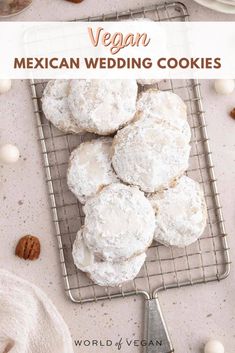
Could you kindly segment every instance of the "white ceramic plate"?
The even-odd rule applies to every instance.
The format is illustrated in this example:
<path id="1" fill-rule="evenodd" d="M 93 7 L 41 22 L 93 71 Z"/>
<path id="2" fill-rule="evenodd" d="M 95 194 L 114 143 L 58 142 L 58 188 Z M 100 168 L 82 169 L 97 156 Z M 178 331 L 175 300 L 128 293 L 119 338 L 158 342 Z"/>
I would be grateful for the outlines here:
<path id="1" fill-rule="evenodd" d="M 232 1 L 231 3 L 230 1 L 231 5 L 214 0 L 193 0 L 195 1 L 201 5 L 219 12 L 221 12 L 229 14 L 235 14 L 235 4 L 233 5 L 232 6 Z"/>

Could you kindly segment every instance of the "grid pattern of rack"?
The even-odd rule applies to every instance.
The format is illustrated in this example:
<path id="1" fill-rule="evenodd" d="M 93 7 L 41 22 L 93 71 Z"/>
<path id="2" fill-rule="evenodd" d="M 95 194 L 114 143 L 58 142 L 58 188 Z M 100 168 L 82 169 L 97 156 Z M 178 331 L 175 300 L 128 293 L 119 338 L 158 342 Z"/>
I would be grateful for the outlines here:
<path id="1" fill-rule="evenodd" d="M 192 130 L 190 166 L 186 174 L 201 183 L 206 198 L 208 213 L 208 221 L 204 234 L 197 242 L 186 248 L 182 249 L 164 246 L 154 242 L 147 252 L 147 260 L 136 279 L 117 288 L 104 288 L 96 285 L 83 273 L 77 270 L 73 262 L 71 250 L 76 233 L 83 223 L 84 215 L 80 204 L 68 189 L 66 181 L 67 164 L 71 151 L 83 141 L 94 138 L 90 133 L 82 136 L 61 133 L 46 120 L 41 109 L 41 97 L 47 81 L 31 81 L 32 96 L 42 152 L 52 211 L 59 247 L 60 257 L 65 285 L 65 289 L 71 300 L 80 303 L 141 293 L 145 293 L 152 297 L 159 290 L 223 279 L 228 275 L 230 261 L 223 218 L 217 189 L 203 109 L 199 83 L 194 80 L 169 80 L 160 82 L 157 87 L 162 90 L 170 90 L 178 94 L 186 102 L 188 109 L 188 120 Z M 182 21 L 187 20 L 188 16 L 187 10 L 183 4 L 176 2 L 167 4 L 153 6 L 149 8 L 141 9 L 84 20 L 121 20 L 125 18 L 138 18 L 147 17 L 157 21 Z"/>

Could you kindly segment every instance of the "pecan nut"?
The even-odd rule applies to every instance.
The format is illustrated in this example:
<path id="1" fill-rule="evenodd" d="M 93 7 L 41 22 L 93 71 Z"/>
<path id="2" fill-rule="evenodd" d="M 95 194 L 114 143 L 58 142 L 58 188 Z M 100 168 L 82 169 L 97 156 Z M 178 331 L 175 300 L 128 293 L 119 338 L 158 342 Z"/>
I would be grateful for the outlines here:
<path id="1" fill-rule="evenodd" d="M 38 259 L 40 254 L 41 248 L 39 239 L 37 237 L 30 235 L 26 235 L 20 239 L 16 247 L 15 251 L 15 255 L 26 260 L 34 260 Z"/>
<path id="2" fill-rule="evenodd" d="M 66 0 L 73 3 L 80 3 L 84 0 Z"/>
<path id="3" fill-rule="evenodd" d="M 235 108 L 233 108 L 230 113 L 230 115 L 234 120 L 235 118 Z"/>

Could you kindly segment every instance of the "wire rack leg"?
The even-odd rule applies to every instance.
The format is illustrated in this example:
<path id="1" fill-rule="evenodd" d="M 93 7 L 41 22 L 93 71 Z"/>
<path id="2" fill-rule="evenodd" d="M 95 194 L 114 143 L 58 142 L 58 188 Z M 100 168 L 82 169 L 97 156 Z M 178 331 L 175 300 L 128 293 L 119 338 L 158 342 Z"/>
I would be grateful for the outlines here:
<path id="1" fill-rule="evenodd" d="M 168 332 L 161 310 L 159 301 L 157 297 L 153 299 L 146 299 L 145 306 L 145 336 L 146 344 L 145 348 L 144 353 L 170 353 L 174 352 L 174 351 Z"/>

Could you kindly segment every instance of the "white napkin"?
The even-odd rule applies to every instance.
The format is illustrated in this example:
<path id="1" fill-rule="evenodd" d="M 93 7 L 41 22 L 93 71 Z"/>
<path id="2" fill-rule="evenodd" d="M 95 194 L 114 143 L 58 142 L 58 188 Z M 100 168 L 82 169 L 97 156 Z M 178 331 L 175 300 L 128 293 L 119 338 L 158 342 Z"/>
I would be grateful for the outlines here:
<path id="1" fill-rule="evenodd" d="M 4 270 L 0 270 L 0 353 L 73 353 L 72 342 L 68 328 L 60 315 L 50 300 L 40 289 L 26 281 Z"/>

